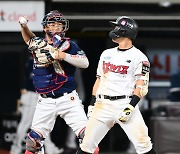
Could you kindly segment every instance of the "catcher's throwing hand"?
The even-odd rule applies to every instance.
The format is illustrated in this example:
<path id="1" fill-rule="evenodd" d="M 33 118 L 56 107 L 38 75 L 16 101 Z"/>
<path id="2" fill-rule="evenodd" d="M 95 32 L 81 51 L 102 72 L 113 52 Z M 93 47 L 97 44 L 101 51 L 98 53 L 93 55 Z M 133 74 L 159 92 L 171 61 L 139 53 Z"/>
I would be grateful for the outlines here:
<path id="1" fill-rule="evenodd" d="M 128 105 L 123 111 L 120 118 L 119 117 L 119 121 L 124 122 L 126 122 L 131 118 L 133 110 L 134 110 L 134 107 L 132 105 L 128 104 Z"/>
<path id="2" fill-rule="evenodd" d="M 19 17 L 19 24 L 22 26 L 26 25 L 28 22 L 28 18 L 26 16 L 23 16 Z"/>

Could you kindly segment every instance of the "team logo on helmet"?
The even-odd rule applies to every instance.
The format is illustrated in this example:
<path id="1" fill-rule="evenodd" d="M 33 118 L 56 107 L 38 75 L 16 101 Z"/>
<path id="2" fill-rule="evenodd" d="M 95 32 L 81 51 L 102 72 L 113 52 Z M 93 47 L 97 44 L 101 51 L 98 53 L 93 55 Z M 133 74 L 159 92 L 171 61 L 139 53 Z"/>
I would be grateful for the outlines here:
<path id="1" fill-rule="evenodd" d="M 121 25 L 125 26 L 126 25 L 126 21 L 124 20 L 122 20 Z"/>
<path id="2" fill-rule="evenodd" d="M 122 20 L 121 23 L 121 25 L 129 27 L 131 30 L 133 27 L 133 25 L 128 22 L 124 20 Z"/>

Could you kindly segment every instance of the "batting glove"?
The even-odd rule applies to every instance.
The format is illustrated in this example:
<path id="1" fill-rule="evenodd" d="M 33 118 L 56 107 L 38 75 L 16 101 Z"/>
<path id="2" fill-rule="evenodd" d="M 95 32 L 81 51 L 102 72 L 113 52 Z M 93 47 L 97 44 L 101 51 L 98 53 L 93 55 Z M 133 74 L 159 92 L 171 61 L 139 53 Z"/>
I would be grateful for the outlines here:
<path id="1" fill-rule="evenodd" d="M 93 110 L 94 106 L 93 105 L 89 105 L 88 107 L 87 118 L 89 119 Z"/>
<path id="2" fill-rule="evenodd" d="M 123 111 L 120 118 L 119 117 L 119 121 L 124 122 L 126 122 L 131 118 L 133 110 L 134 110 L 134 107 L 132 105 L 128 104 L 128 105 Z"/>

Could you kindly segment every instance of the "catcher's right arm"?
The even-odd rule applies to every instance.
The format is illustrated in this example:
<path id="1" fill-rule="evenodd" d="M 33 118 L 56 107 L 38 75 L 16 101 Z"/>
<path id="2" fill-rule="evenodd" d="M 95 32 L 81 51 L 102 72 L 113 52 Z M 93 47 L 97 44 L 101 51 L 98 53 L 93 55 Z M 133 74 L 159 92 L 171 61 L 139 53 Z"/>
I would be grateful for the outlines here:
<path id="1" fill-rule="evenodd" d="M 28 44 L 30 39 L 36 35 L 32 32 L 30 30 L 27 25 L 28 21 L 27 17 L 19 17 L 19 23 L 21 26 L 21 32 L 23 39 L 28 46 Z"/>
<path id="2" fill-rule="evenodd" d="M 29 45 L 28 49 L 30 50 L 33 55 L 34 58 L 37 63 L 37 66 L 41 66 L 40 67 L 48 64 L 53 63 L 54 68 L 57 73 L 65 74 L 58 60 L 60 58 L 59 51 L 57 48 L 55 48 L 47 43 L 44 39 L 34 36 L 36 35 L 32 32 L 31 32 L 27 25 L 28 21 L 29 20 L 25 17 L 20 17 L 19 20 L 19 22 L 21 26 L 21 33 L 24 40 L 27 45 Z"/>

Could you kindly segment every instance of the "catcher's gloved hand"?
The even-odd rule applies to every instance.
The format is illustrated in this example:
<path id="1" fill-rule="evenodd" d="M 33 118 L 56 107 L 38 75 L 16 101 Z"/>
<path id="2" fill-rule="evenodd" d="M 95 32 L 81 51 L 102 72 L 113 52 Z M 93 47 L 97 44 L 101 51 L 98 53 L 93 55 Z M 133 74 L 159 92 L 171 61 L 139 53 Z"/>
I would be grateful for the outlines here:
<path id="1" fill-rule="evenodd" d="M 46 47 L 48 45 L 47 41 L 46 41 L 42 38 L 38 37 L 35 37 L 31 38 L 29 42 L 29 47 L 27 48 L 31 51 L 38 49 L 40 49 Z"/>
<path id="2" fill-rule="evenodd" d="M 58 55 L 58 50 L 56 51 L 57 50 L 53 47 L 49 45 L 47 45 L 46 48 L 37 49 L 33 51 L 33 55 L 36 61 L 42 64 L 45 64 L 50 63 L 56 59 L 57 59 Z"/>
<path id="3" fill-rule="evenodd" d="M 38 37 L 34 37 L 30 40 L 28 49 L 31 51 L 36 61 L 41 64 L 48 64 L 55 60 L 55 59 L 59 59 L 58 58 L 59 51 L 55 48 L 47 43 L 43 38 Z"/>
<path id="4" fill-rule="evenodd" d="M 118 119 L 122 122 L 126 122 L 131 118 L 133 110 L 134 110 L 134 107 L 132 105 L 128 104 L 128 105 L 123 111 L 120 118 Z"/>
<path id="5" fill-rule="evenodd" d="M 51 62 L 55 60 L 56 59 L 58 59 L 59 55 L 58 57 L 59 53 L 59 50 L 54 48 L 55 47 L 53 47 L 49 45 L 45 48 L 41 49 L 40 48 L 40 52 L 41 54 L 40 55 L 36 55 L 38 58 L 38 56 L 43 55 L 44 59 L 44 61 L 48 61 Z M 43 60 L 42 61 L 43 63 Z"/>
<path id="6" fill-rule="evenodd" d="M 87 118 L 89 119 L 93 110 L 94 106 L 93 105 L 89 105 L 88 107 Z"/>

